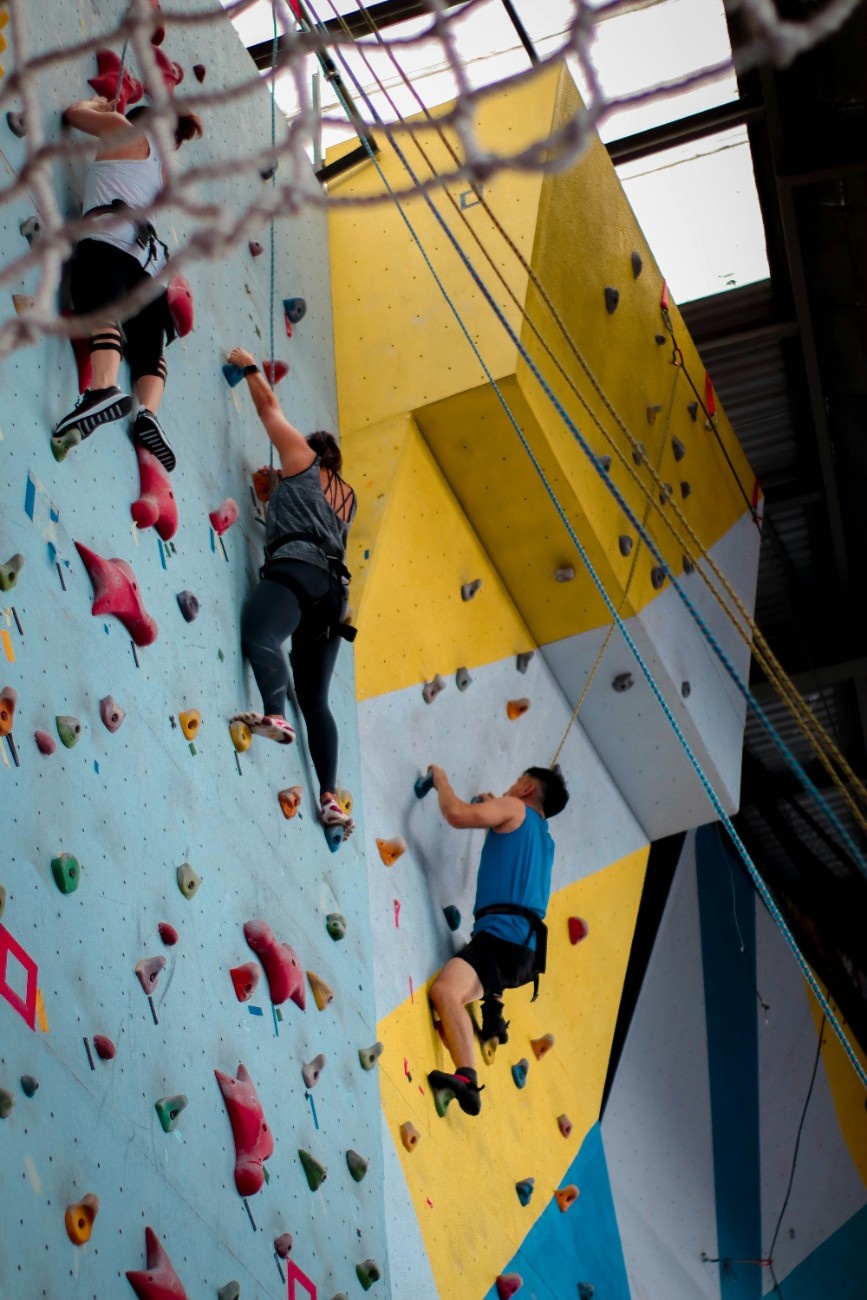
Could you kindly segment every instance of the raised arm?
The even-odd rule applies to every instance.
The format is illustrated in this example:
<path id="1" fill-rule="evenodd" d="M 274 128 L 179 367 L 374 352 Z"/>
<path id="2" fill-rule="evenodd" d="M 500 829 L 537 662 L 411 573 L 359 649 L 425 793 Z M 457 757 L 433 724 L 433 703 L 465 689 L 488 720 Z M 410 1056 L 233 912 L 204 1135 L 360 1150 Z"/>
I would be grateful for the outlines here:
<path id="1" fill-rule="evenodd" d="M 437 794 L 441 813 L 450 826 L 460 829 L 491 829 L 505 832 L 517 829 L 524 821 L 526 810 L 522 801 L 513 795 L 485 796 L 482 802 L 473 804 L 460 799 L 454 792 L 443 769 L 433 764 L 430 769 Z"/>
<path id="2" fill-rule="evenodd" d="M 141 129 L 137 128 L 115 109 L 115 103 L 101 96 L 95 96 L 89 99 L 78 101 L 69 106 L 63 113 L 64 122 L 88 134 L 101 138 L 115 136 L 117 144 L 126 143 L 127 138 L 140 137 L 143 133 Z"/>
<path id="3" fill-rule="evenodd" d="M 292 476 L 309 467 L 315 460 L 316 454 L 308 443 L 306 437 L 289 422 L 283 414 L 275 395 L 265 378 L 258 369 L 246 375 L 248 387 L 256 411 L 280 459 L 283 476 Z M 237 347 L 229 354 L 228 361 L 244 369 L 256 365 L 254 357 L 244 349 Z"/>

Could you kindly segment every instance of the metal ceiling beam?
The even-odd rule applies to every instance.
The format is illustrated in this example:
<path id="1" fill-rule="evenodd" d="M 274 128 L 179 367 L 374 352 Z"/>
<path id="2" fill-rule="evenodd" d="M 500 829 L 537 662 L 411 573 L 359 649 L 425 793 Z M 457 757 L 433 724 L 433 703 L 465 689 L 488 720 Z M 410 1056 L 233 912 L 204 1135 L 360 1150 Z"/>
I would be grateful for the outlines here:
<path id="1" fill-rule="evenodd" d="M 370 20 L 380 31 L 394 24 L 425 16 L 430 17 L 430 7 L 426 0 L 382 0 L 362 10 L 355 8 L 340 18 L 327 18 L 319 26 L 330 34 L 350 35 L 355 39 L 371 35 Z M 248 52 L 259 70 L 270 69 L 273 55 L 273 40 L 269 39 L 248 47 Z M 452 8 L 467 1 L 466 0 L 441 0 L 445 8 Z M 284 48 L 285 37 L 281 35 L 278 39 L 278 52 Z"/>
<path id="2" fill-rule="evenodd" d="M 722 131 L 761 120 L 764 114 L 764 105 L 748 99 L 740 99 L 607 143 L 606 148 L 613 162 L 618 165 L 648 157 L 668 148 L 700 140 Z"/>

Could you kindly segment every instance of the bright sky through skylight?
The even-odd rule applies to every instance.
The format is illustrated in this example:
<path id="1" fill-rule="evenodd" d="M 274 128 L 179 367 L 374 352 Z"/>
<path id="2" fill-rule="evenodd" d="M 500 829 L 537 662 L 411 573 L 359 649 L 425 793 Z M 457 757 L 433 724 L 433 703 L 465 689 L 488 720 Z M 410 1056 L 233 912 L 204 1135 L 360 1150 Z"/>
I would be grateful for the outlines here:
<path id="1" fill-rule="evenodd" d="M 683 302 L 768 277 L 763 229 L 745 128 L 736 128 L 617 168 L 622 184 L 676 301 Z M 606 97 L 621 97 L 729 60 L 730 53 L 722 0 L 658 0 L 598 24 L 591 56 Z M 453 23 L 463 64 L 472 85 L 489 85 L 528 67 L 528 58 L 500 0 L 490 0 Z M 600 136 L 607 142 L 733 100 L 738 95 L 734 74 L 730 72 L 701 87 L 635 107 L 613 110 L 601 125 Z M 446 102 L 457 94 L 454 80 L 438 41 L 398 52 L 401 69 L 428 107 Z M 540 56 L 558 47 L 573 10 L 571 0 L 512 0 Z M 413 116 L 419 108 L 391 61 L 370 42 L 364 49 L 399 113 Z M 235 22 L 245 46 L 272 38 L 272 4 L 264 0 Z M 387 122 L 396 116 L 360 56 L 350 54 L 351 68 L 378 113 Z M 322 21 L 358 10 L 353 0 L 306 0 L 308 13 Z M 293 84 L 285 77 L 278 87 L 278 102 L 289 115 L 296 109 Z M 321 80 L 322 110 L 329 117 L 342 115 L 328 84 Z M 425 29 L 427 18 L 388 29 L 387 35 L 411 35 Z M 324 147 L 355 134 L 348 127 L 323 129 Z M 585 90 L 578 66 L 572 64 L 577 83 Z M 343 78 L 356 99 L 351 77 Z"/>

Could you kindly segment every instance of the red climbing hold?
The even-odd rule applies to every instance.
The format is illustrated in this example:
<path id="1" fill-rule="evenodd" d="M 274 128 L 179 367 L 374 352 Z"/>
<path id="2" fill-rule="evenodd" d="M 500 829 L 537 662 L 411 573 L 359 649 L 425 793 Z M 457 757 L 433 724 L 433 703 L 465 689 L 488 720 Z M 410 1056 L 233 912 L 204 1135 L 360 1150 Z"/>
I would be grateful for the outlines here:
<path id="1" fill-rule="evenodd" d="M 128 66 L 124 65 L 122 79 L 119 85 L 121 74 L 121 58 L 111 50 L 103 49 L 96 51 L 98 75 L 90 79 L 88 83 L 96 93 L 111 101 L 117 98 L 117 111 L 122 114 L 126 112 L 128 105 L 136 103 L 143 95 L 143 84 L 130 73 Z"/>
<path id="2" fill-rule="evenodd" d="M 168 284 L 166 292 L 168 308 L 178 337 L 183 338 L 194 329 L 194 307 L 191 287 L 183 275 L 176 273 Z"/>
<path id="3" fill-rule="evenodd" d="M 306 1006 L 306 989 L 304 973 L 295 951 L 287 944 L 278 942 L 267 923 L 261 920 L 253 920 L 244 924 L 244 933 L 246 941 L 262 963 L 269 985 L 270 997 L 273 1004 L 278 1005 L 290 998 L 303 1011 Z"/>
<path id="4" fill-rule="evenodd" d="M 273 368 L 271 360 L 265 359 L 262 363 L 262 369 L 268 382 L 273 389 L 289 372 L 289 368 L 288 364 L 281 360 L 277 359 L 273 361 Z"/>
<path id="5" fill-rule="evenodd" d="M 140 496 L 130 507 L 132 516 L 140 530 L 152 526 L 163 541 L 169 541 L 175 534 L 178 527 L 178 510 L 168 474 L 158 459 L 144 447 L 137 444 L 135 448 L 139 466 L 140 484 Z"/>
<path id="6" fill-rule="evenodd" d="M 237 1079 L 216 1070 L 215 1074 L 227 1108 L 236 1148 L 235 1181 L 240 1196 L 254 1195 L 264 1184 L 263 1162 L 273 1154 L 274 1141 L 250 1076 L 243 1064 L 239 1063 Z"/>
<path id="7" fill-rule="evenodd" d="M 147 1226 L 145 1230 L 146 1258 L 146 1267 L 144 1271 L 127 1271 L 126 1276 L 139 1300 L 188 1300 L 186 1292 L 165 1250 L 153 1229 Z"/>
<path id="8" fill-rule="evenodd" d="M 583 918 L 577 917 L 568 917 L 568 929 L 570 942 L 574 945 L 584 939 L 588 933 L 589 929 L 587 923 Z"/>
<path id="9" fill-rule="evenodd" d="M 167 91 L 172 95 L 176 87 L 184 79 L 184 70 L 178 63 L 174 62 L 161 50 L 155 49 L 153 53 Z"/>
<path id="10" fill-rule="evenodd" d="M 523 1287 L 523 1279 L 518 1273 L 508 1273 L 510 1274 L 499 1275 L 496 1280 L 496 1289 L 499 1300 L 509 1300 L 518 1291 Z"/>
<path id="11" fill-rule="evenodd" d="M 177 930 L 169 924 L 161 921 L 158 925 L 159 935 L 166 946 L 174 946 L 178 941 L 179 936 Z"/>
<path id="12" fill-rule="evenodd" d="M 209 513 L 209 520 L 215 533 L 221 535 L 227 531 L 238 518 L 239 510 L 237 503 L 232 499 L 228 497 L 219 508 Z"/>
<path id="13" fill-rule="evenodd" d="M 230 969 L 230 974 L 237 999 L 241 1002 L 249 1001 L 258 985 L 261 975 L 259 967 L 253 962 L 249 962 L 235 968 Z"/>
<path id="14" fill-rule="evenodd" d="M 113 1042 L 107 1036 L 101 1035 L 94 1035 L 93 1040 L 93 1045 L 99 1057 L 104 1060 L 109 1060 L 114 1059 L 116 1052 L 116 1048 Z"/>
<path id="15" fill-rule="evenodd" d="M 274 1239 L 273 1243 L 275 1252 L 280 1259 L 286 1259 L 291 1251 L 293 1239 L 291 1233 L 285 1232 Z"/>
<path id="16" fill-rule="evenodd" d="M 714 390 L 712 381 L 709 372 L 705 371 L 705 405 L 708 417 L 713 418 L 716 413 L 716 408 Z"/>
<path id="17" fill-rule="evenodd" d="M 115 616 L 124 625 L 136 646 L 145 646 L 153 643 L 157 637 L 158 627 L 156 621 L 145 610 L 134 573 L 128 563 L 116 558 L 106 560 L 79 542 L 74 542 L 90 578 L 95 596 L 91 611 L 94 616 L 109 614 Z"/>
<path id="18" fill-rule="evenodd" d="M 151 36 L 151 43 L 156 46 L 161 45 L 165 37 L 166 31 L 164 24 L 160 23 L 153 29 Z M 151 0 L 151 6 L 155 13 L 159 13 L 161 8 L 160 0 Z"/>
<path id="19" fill-rule="evenodd" d="M 193 72 L 198 82 L 202 84 L 205 80 L 207 71 L 206 65 L 199 63 L 193 65 Z"/>
<path id="20" fill-rule="evenodd" d="M 258 240 L 250 240 L 247 246 L 252 257 L 256 258 L 260 256 L 264 253 L 264 247 Z"/>

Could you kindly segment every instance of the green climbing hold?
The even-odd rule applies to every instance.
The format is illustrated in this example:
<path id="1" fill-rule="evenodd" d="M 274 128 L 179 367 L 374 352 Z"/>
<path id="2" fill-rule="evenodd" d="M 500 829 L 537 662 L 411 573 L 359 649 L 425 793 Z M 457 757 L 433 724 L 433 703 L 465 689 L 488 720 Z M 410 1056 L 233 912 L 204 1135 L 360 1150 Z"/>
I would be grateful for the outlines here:
<path id="1" fill-rule="evenodd" d="M 56 885 L 62 893 L 69 894 L 76 891 L 80 885 L 81 868 L 77 858 L 69 853 L 63 852 L 52 859 L 51 867 Z"/>
<path id="2" fill-rule="evenodd" d="M 16 553 L 6 562 L 0 566 L 0 590 L 5 592 L 14 588 L 17 583 L 19 573 L 24 563 L 24 556 L 20 553 Z"/>
<path id="3" fill-rule="evenodd" d="M 327 1178 L 327 1170 L 325 1166 L 304 1149 L 299 1149 L 299 1156 L 311 1191 L 316 1191 Z"/>
<path id="4" fill-rule="evenodd" d="M 194 870 L 189 863 L 183 863 L 177 869 L 177 880 L 178 886 L 183 895 L 188 899 L 193 897 L 197 891 L 201 882 L 201 878 Z"/>
<path id="5" fill-rule="evenodd" d="M 188 1099 L 184 1094 L 162 1097 L 156 1101 L 155 1108 L 162 1127 L 166 1133 L 171 1132 L 177 1127 L 179 1116 L 188 1104 Z"/>
<path id="6" fill-rule="evenodd" d="M 346 1160 L 349 1171 L 354 1181 L 358 1182 L 362 1181 L 368 1171 L 369 1161 L 353 1150 L 351 1149 L 346 1152 Z"/>
<path id="7" fill-rule="evenodd" d="M 347 925 L 345 917 L 338 913 L 329 913 L 326 918 L 326 928 L 329 935 L 334 941 L 340 941 L 346 936 Z"/>
<path id="8" fill-rule="evenodd" d="M 371 1047 L 359 1049 L 359 1057 L 362 1067 L 366 1070 L 372 1070 L 375 1066 L 377 1060 L 384 1050 L 382 1042 L 376 1042 Z"/>
<path id="9" fill-rule="evenodd" d="M 55 460 L 59 463 L 65 460 L 69 451 L 82 443 L 82 435 L 80 429 L 76 426 L 72 426 L 58 436 L 52 435 L 50 445 Z"/>
<path id="10" fill-rule="evenodd" d="M 67 748 L 71 749 L 77 742 L 81 734 L 81 724 L 79 719 L 71 716 L 63 715 L 58 715 L 55 720 L 57 732 L 62 744 Z"/>
<path id="11" fill-rule="evenodd" d="M 218 1300 L 240 1300 L 241 1291 L 240 1286 L 237 1280 L 232 1280 L 219 1289 L 217 1293 Z"/>
<path id="12" fill-rule="evenodd" d="M 15 1105 L 15 1099 L 11 1092 L 5 1089 L 0 1088 L 0 1119 L 6 1119 Z"/>
<path id="13" fill-rule="evenodd" d="M 371 1259 L 366 1259 L 356 1266 L 356 1273 L 359 1281 L 362 1287 L 365 1291 L 369 1290 L 372 1285 L 382 1277 L 381 1271 L 375 1260 Z"/>
<path id="14" fill-rule="evenodd" d="M 441 1119 L 446 1116 L 448 1105 L 455 1099 L 455 1095 L 453 1091 L 447 1088 L 433 1089 L 433 1098 L 437 1114 Z"/>
<path id="15" fill-rule="evenodd" d="M 28 1075 L 22 1075 L 20 1081 L 22 1089 L 28 1098 L 32 1098 L 35 1094 L 39 1087 L 39 1082 L 34 1076 Z"/>

